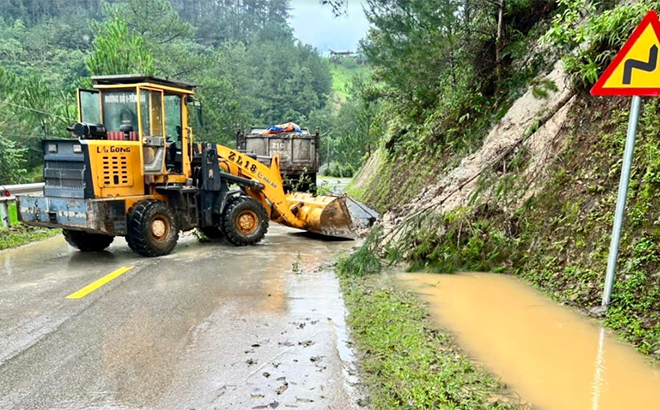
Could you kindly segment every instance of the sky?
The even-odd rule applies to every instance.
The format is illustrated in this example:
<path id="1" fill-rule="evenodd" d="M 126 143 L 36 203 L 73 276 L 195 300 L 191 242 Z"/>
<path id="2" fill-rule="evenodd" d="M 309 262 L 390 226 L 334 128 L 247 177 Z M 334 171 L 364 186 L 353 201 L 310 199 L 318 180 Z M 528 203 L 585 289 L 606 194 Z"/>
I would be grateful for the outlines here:
<path id="1" fill-rule="evenodd" d="M 313 45 L 324 55 L 330 49 L 337 51 L 357 51 L 359 40 L 366 36 L 369 25 L 362 8 L 364 0 L 348 0 L 348 7 L 346 15 L 335 17 L 330 6 L 322 6 L 318 0 L 291 0 L 290 22 L 294 29 L 297 37 L 301 42 Z"/>

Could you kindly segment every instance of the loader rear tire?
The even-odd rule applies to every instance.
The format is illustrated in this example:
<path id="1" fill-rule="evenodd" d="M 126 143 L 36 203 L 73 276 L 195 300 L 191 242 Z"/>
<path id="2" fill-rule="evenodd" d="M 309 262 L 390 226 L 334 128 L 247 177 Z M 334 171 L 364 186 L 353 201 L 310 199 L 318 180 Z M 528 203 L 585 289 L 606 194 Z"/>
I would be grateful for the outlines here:
<path id="1" fill-rule="evenodd" d="M 249 197 L 241 196 L 230 199 L 223 214 L 223 230 L 228 241 L 237 246 L 244 246 L 253 245 L 261 241 L 267 232 L 269 220 L 267 212 L 259 202 Z"/>
<path id="2" fill-rule="evenodd" d="M 63 229 L 62 232 L 67 243 L 83 252 L 99 252 L 105 250 L 113 242 L 114 238 L 113 236 L 98 234 L 93 234 L 82 231 L 69 230 Z"/>
<path id="3" fill-rule="evenodd" d="M 146 200 L 138 203 L 132 210 L 129 217 L 128 228 L 128 232 L 126 240 L 130 248 L 135 252 L 143 256 L 150 257 L 164 256 L 172 252 L 178 240 L 179 232 L 172 210 L 165 202 L 152 200 Z"/>

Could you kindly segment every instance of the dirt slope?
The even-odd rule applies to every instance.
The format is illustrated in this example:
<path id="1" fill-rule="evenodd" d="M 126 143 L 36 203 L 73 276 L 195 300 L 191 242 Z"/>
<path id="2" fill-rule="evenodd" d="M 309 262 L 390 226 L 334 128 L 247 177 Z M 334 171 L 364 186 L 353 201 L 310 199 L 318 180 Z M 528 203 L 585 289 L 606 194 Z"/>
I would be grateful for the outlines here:
<path id="1" fill-rule="evenodd" d="M 530 164 L 525 171 L 531 181 L 541 181 L 546 173 L 544 165 L 550 162 L 555 155 L 564 148 L 560 131 L 575 101 L 569 76 L 566 72 L 562 62 L 558 61 L 550 73 L 539 77 L 534 83 L 551 84 L 546 96 L 540 98 L 532 87 L 517 100 L 499 123 L 491 130 L 480 149 L 462 160 L 458 166 L 450 170 L 441 178 L 440 182 L 425 189 L 411 202 L 387 212 L 382 219 L 386 235 L 398 224 L 404 220 L 429 211 L 442 213 L 450 211 L 457 207 L 466 206 L 479 187 L 479 179 L 486 170 L 506 170 L 507 164 L 520 150 L 525 151 L 526 160 Z M 366 186 L 373 177 L 373 170 L 377 167 L 370 160 L 358 176 L 354 186 Z M 519 198 L 521 203 L 532 194 L 537 184 L 529 184 L 529 191 Z M 492 190 L 494 186 L 487 188 Z"/>

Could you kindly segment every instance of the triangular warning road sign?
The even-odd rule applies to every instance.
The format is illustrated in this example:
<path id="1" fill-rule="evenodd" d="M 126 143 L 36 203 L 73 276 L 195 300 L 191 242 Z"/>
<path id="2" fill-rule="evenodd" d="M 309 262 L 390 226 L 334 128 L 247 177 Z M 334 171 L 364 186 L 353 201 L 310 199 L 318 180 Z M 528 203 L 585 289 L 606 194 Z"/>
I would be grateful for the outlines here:
<path id="1" fill-rule="evenodd" d="M 656 12 L 651 11 L 643 20 L 603 74 L 591 90 L 591 94 L 595 96 L 660 96 L 660 21 Z"/>

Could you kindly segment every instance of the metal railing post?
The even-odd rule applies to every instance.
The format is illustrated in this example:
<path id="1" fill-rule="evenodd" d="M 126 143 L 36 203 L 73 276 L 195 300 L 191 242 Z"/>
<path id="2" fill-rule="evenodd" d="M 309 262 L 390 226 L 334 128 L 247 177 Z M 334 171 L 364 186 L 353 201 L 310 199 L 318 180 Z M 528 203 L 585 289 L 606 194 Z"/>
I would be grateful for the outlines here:
<path id="1" fill-rule="evenodd" d="M 4 201 L 0 202 L 0 218 L 2 222 L 2 227 L 7 228 L 10 226 L 10 220 L 8 206 L 8 201 Z"/>
<path id="2" fill-rule="evenodd" d="M 9 203 L 17 201 L 15 195 L 39 195 L 43 194 L 45 185 L 44 183 L 29 183 L 31 184 L 9 185 L 0 185 L 0 226 L 7 228 L 11 226 L 11 217 L 9 211 Z"/>

